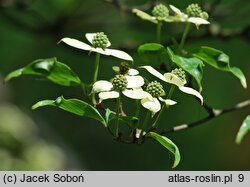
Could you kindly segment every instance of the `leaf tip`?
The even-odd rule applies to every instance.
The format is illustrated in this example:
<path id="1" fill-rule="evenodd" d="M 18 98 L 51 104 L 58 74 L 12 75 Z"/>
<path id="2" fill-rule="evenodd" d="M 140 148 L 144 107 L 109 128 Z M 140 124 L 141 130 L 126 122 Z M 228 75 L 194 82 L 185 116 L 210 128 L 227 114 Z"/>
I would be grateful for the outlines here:
<path id="1" fill-rule="evenodd" d="M 238 146 L 239 145 L 241 144 L 241 140 L 240 139 L 239 140 L 237 136 L 235 142 Z"/>
<path id="2" fill-rule="evenodd" d="M 10 79 L 8 75 L 4 78 L 3 82 L 4 84 L 8 82 Z"/>
<path id="3" fill-rule="evenodd" d="M 172 167 L 172 169 L 176 168 L 177 167 L 179 163 L 174 163 Z"/>
<path id="4" fill-rule="evenodd" d="M 130 11 L 133 13 L 136 13 L 138 9 L 134 8 Z"/>
<path id="5" fill-rule="evenodd" d="M 34 110 L 38 108 L 39 106 L 37 102 L 36 104 L 32 105 L 31 109 Z"/>
<path id="6" fill-rule="evenodd" d="M 243 82 L 245 83 L 242 83 L 243 88 L 246 89 L 247 89 L 247 82 Z"/>

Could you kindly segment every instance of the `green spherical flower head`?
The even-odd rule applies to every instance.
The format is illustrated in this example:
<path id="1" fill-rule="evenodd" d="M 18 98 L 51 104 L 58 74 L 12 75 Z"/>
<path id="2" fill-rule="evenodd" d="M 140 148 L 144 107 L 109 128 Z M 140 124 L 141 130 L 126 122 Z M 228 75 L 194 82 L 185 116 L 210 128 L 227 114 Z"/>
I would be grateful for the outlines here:
<path id="1" fill-rule="evenodd" d="M 109 40 L 107 36 L 102 32 L 97 32 L 95 36 L 93 38 L 92 43 L 93 47 L 97 48 L 101 48 L 104 49 L 108 46 Z"/>
<path id="2" fill-rule="evenodd" d="M 126 77 L 123 75 L 116 75 L 116 76 L 112 81 L 112 83 L 114 90 L 119 91 L 124 91 L 127 87 L 128 82 L 127 81 Z"/>
<path id="3" fill-rule="evenodd" d="M 200 17 L 200 15 L 202 12 L 201 7 L 197 4 L 190 4 L 186 9 L 187 14 L 192 17 Z"/>
<path id="4" fill-rule="evenodd" d="M 120 67 L 119 65 L 120 70 L 120 74 L 124 74 L 123 75 L 128 73 L 129 69 L 130 69 L 130 65 L 126 62 L 121 62 Z"/>
<path id="5" fill-rule="evenodd" d="M 186 81 L 186 79 L 185 70 L 184 72 L 181 68 L 177 69 L 179 68 L 176 68 L 170 72 L 174 74 L 177 76 L 184 82 Z"/>
<path id="6" fill-rule="evenodd" d="M 165 91 L 164 93 L 163 87 L 159 82 L 155 81 L 151 82 L 147 85 L 146 91 L 154 97 L 157 98 L 163 95 L 164 95 Z"/>
<path id="7" fill-rule="evenodd" d="M 163 18 L 168 16 L 169 15 L 169 11 L 167 7 L 166 6 L 162 4 L 159 4 L 155 6 L 152 11 L 153 16 L 158 17 L 159 17 Z"/>
<path id="8" fill-rule="evenodd" d="M 204 11 L 200 13 L 200 17 L 206 20 L 208 20 L 209 16 L 207 12 Z"/>

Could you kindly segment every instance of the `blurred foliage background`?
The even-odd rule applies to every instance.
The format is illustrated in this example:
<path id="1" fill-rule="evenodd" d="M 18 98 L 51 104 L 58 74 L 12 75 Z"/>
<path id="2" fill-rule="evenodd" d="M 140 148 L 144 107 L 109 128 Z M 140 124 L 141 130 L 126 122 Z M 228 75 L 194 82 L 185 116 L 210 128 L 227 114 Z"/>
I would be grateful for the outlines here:
<path id="1" fill-rule="evenodd" d="M 126 145 L 115 142 L 102 126 L 93 120 L 79 117 L 53 108 L 45 108 L 32 112 L 31 107 L 35 102 L 45 99 L 54 99 L 61 95 L 67 98 L 82 98 L 82 91 L 76 87 L 63 87 L 44 81 L 23 78 L 14 80 L 7 84 L 0 84 L 0 170 L 171 170 L 172 158 L 169 152 L 153 141 L 148 141 L 141 146 L 135 145 Z M 109 36 L 113 48 L 119 48 L 132 54 L 136 64 L 143 63 L 136 53 L 137 47 L 141 44 L 155 41 L 155 28 L 153 24 L 145 22 L 126 10 L 125 5 L 120 9 L 107 1 L 98 0 L 0 0 L 0 80 L 9 72 L 26 65 L 36 59 L 41 58 L 57 57 L 59 61 L 66 63 L 86 82 L 90 82 L 94 66 L 94 55 L 88 56 L 85 52 L 56 44 L 60 39 L 66 36 L 85 41 L 84 33 L 91 32 L 104 31 Z M 215 119 L 201 126 L 168 135 L 180 148 L 182 160 L 177 170 L 250 170 L 250 153 L 249 145 L 250 135 L 246 137 L 241 145 L 236 145 L 234 141 L 237 131 L 245 117 L 249 112 L 249 107 Z M 209 46 L 220 49 L 230 56 L 231 64 L 239 67 L 243 70 L 249 85 L 250 75 L 250 2 L 245 0 L 206 0 L 200 1 L 162 0 L 161 2 L 167 4 L 173 4 L 182 9 L 190 3 L 200 3 L 210 14 L 210 20 L 212 24 L 208 27 L 202 26 L 197 32 L 194 27 L 188 38 L 186 48 L 191 49 L 201 45 Z M 237 79 L 230 74 L 218 71 L 206 66 L 203 81 L 203 95 L 207 103 L 216 108 L 227 108 L 241 101 L 249 99 L 250 89 L 243 89 Z M 180 102 L 173 109 L 166 112 L 162 128 L 179 124 L 191 122 L 203 117 L 205 113 L 201 107 L 192 97 L 177 92 L 175 99 Z M 172 37 L 180 38 L 183 24 L 166 24 L 163 31 L 163 43 L 169 46 Z M 110 68 L 121 61 L 110 57 L 102 57 L 100 78 L 107 79 L 114 75 Z M 144 0 L 124 0 L 123 3 L 128 6 L 149 5 L 150 1 Z M 134 106 L 130 103 L 126 110 Z M 158 61 L 151 64 L 157 65 Z"/>

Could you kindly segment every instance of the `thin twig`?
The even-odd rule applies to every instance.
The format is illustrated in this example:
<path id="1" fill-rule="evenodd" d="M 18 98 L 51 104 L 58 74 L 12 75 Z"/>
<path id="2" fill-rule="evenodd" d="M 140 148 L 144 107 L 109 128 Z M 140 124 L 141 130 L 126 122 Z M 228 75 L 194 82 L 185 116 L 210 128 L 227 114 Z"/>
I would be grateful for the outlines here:
<path id="1" fill-rule="evenodd" d="M 214 112 L 210 113 L 209 111 L 209 115 L 206 117 L 197 121 L 193 122 L 189 124 L 183 124 L 176 126 L 172 128 L 166 129 L 158 133 L 161 134 L 161 135 L 169 133 L 183 130 L 194 127 L 201 125 L 215 118 L 225 114 L 228 113 L 241 109 L 245 108 L 250 106 L 250 100 L 246 100 L 246 101 L 241 102 L 237 104 L 233 107 L 226 109 L 210 109 L 209 107 L 210 112 L 212 110 Z"/>

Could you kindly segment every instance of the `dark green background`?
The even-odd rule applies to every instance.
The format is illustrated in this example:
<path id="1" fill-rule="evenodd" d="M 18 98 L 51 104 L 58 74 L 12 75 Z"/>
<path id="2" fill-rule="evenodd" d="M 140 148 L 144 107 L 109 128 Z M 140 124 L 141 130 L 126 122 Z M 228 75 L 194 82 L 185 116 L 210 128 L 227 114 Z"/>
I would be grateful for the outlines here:
<path id="1" fill-rule="evenodd" d="M 37 58 L 47 58 L 56 56 L 58 60 L 67 64 L 77 73 L 82 80 L 90 82 L 93 70 L 94 55 L 88 56 L 86 52 L 74 49 L 57 43 L 61 38 L 66 36 L 85 41 L 84 33 L 91 32 L 104 31 L 109 37 L 113 48 L 119 48 L 127 51 L 136 59 L 135 63 L 142 63 L 136 52 L 136 47 L 146 42 L 153 42 L 155 38 L 155 28 L 153 24 L 142 21 L 131 13 L 121 12 L 115 7 L 101 0 L 38 0 L 14 1 L 2 0 L 0 4 L 0 76 L 4 77 L 8 72 L 26 65 Z M 120 144 L 114 141 L 101 124 L 93 120 L 78 117 L 57 109 L 47 108 L 31 111 L 31 106 L 36 102 L 43 99 L 54 99 L 61 95 L 67 98 L 81 98 L 81 90 L 76 87 L 60 87 L 49 82 L 23 78 L 14 80 L 6 85 L 0 87 L 1 91 L 8 90 L 7 96 L 0 104 L 8 102 L 16 105 L 34 120 L 39 129 L 39 136 L 48 141 L 52 142 L 62 149 L 69 164 L 65 165 L 63 169 L 91 170 L 170 170 L 172 162 L 171 154 L 157 143 L 150 140 L 141 146 Z M 245 116 L 249 114 L 249 107 L 242 110 L 222 116 L 201 126 L 191 129 L 167 135 L 178 145 L 181 152 L 182 160 L 176 170 L 250 170 L 250 165 L 250 135 L 246 137 L 241 145 L 236 145 L 234 141 L 238 129 Z M 228 73 L 218 71 L 206 65 L 203 81 L 203 95 L 207 103 L 216 108 L 228 108 L 238 102 L 249 99 L 250 90 L 242 88 L 237 78 Z M 231 64 L 242 69 L 249 83 L 250 77 L 250 35 L 249 31 L 244 35 L 235 34 L 231 37 L 221 37 L 217 35 L 197 38 L 206 31 L 203 25 L 198 32 L 193 26 L 191 34 L 194 38 L 189 39 L 185 49 L 190 49 L 202 45 L 210 46 L 222 50 L 230 56 Z M 225 31 L 240 30 L 250 26 L 250 1 L 230 0 L 222 0 L 213 12 L 211 19 L 211 27 Z M 192 122 L 204 116 L 203 110 L 193 97 L 177 92 L 177 95 L 173 97 L 179 102 L 173 109 L 166 112 L 161 127 L 172 126 L 182 123 Z M 102 57 L 100 79 L 110 79 L 113 75 L 111 67 L 121 61 L 111 57 Z M 182 24 L 166 24 L 163 31 L 163 42 L 168 41 L 172 37 L 181 37 Z M 201 1 L 166 1 L 160 1 L 167 4 L 173 4 L 183 9 L 191 2 L 201 3 Z M 145 4 L 145 0 L 132 1 L 127 0 L 127 4 L 136 5 Z M 207 8 L 215 1 L 202 1 L 203 5 Z M 134 103 L 130 102 L 127 109 L 132 108 Z"/>

